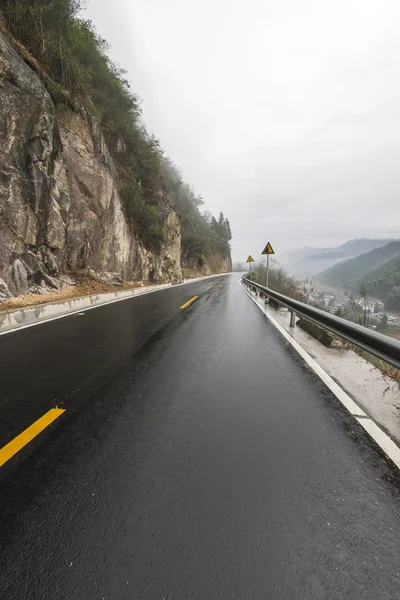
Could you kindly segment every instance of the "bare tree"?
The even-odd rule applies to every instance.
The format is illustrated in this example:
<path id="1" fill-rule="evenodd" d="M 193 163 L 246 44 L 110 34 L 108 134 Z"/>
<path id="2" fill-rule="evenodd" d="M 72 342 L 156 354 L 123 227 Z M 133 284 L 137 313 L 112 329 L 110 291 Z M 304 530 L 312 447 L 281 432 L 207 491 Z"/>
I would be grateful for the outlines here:
<path id="1" fill-rule="evenodd" d="M 349 303 L 357 320 L 360 326 L 362 323 L 358 308 L 358 306 L 352 294 L 349 297 Z"/>
<path id="2" fill-rule="evenodd" d="M 315 286 L 313 282 L 310 278 L 306 278 L 302 283 L 302 289 L 301 289 L 304 300 L 307 304 L 312 304 L 313 302 L 313 296 L 315 292 Z"/>
<path id="3" fill-rule="evenodd" d="M 364 302 L 363 321 L 364 328 L 368 326 L 369 319 L 368 304 L 368 291 L 367 287 L 363 284 L 360 288 L 359 292 Z"/>
<path id="4" fill-rule="evenodd" d="M 205 209 L 202 214 L 205 221 L 210 225 L 213 216 L 210 210 L 209 209 Z"/>

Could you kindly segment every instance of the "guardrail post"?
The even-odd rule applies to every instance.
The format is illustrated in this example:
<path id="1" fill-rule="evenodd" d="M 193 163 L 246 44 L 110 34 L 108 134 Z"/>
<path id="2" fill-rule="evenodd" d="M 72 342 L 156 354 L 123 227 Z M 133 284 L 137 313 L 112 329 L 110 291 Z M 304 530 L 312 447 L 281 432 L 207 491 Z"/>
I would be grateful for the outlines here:
<path id="1" fill-rule="evenodd" d="M 273 305 L 277 304 L 285 306 L 291 313 L 290 322 L 290 328 L 295 327 L 296 316 L 309 319 L 319 326 L 345 339 L 398 369 L 400 368 L 400 341 L 394 339 L 377 332 L 368 329 L 339 317 L 326 312 L 314 307 L 288 297 L 267 288 L 255 282 L 250 282 L 247 278 L 243 278 L 243 282 L 251 292 L 257 290 L 273 299 Z"/>

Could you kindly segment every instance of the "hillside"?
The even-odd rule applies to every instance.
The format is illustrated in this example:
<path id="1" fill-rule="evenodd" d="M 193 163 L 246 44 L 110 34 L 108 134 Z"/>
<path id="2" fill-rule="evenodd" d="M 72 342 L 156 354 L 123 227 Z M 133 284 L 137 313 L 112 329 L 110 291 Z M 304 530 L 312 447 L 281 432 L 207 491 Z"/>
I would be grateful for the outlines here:
<path id="1" fill-rule="evenodd" d="M 353 291 L 363 282 L 370 279 L 372 273 L 400 255 L 400 241 L 393 241 L 381 247 L 356 257 L 339 263 L 322 272 L 314 278 L 316 282 L 338 288 L 345 288 Z"/>
<path id="2" fill-rule="evenodd" d="M 315 275 L 329 268 L 340 261 L 354 257 L 385 245 L 392 240 L 388 239 L 355 239 L 347 242 L 337 247 L 329 248 L 324 248 L 302 247 L 297 250 L 284 253 L 281 258 L 281 263 L 295 275 Z"/>
<path id="3" fill-rule="evenodd" d="M 357 289 L 362 285 L 366 285 L 370 289 L 374 288 L 374 291 L 379 294 L 383 294 L 389 292 L 391 288 L 396 282 L 394 279 L 392 282 L 392 275 L 394 276 L 396 272 L 400 272 L 400 253 L 393 258 L 386 262 L 381 266 L 375 269 L 373 269 L 363 276 L 356 279 L 351 289 Z"/>
<path id="4" fill-rule="evenodd" d="M 182 178 L 180 171 L 164 153 L 158 140 L 148 133 L 141 119 L 140 99 L 130 89 L 125 72 L 113 63 L 107 54 L 107 43 L 95 31 L 91 23 L 81 18 L 83 2 L 79 0 L 28 0 L 2 0 L 0 13 L 0 182 L 0 300 L 12 295 L 38 293 L 62 287 L 63 275 L 88 270 L 98 273 L 113 273 L 129 281 L 180 281 L 183 273 L 207 274 L 231 270 L 230 241 L 232 236 L 228 219 L 221 213 L 218 218 L 204 217 L 199 210 L 204 201 Z"/>
<path id="5" fill-rule="evenodd" d="M 376 297 L 384 301 L 386 308 L 400 311 L 400 253 L 397 256 L 385 263 L 380 267 L 371 271 L 357 281 L 353 287 L 353 291 L 357 291 L 361 285 L 364 285 L 369 295 Z"/>

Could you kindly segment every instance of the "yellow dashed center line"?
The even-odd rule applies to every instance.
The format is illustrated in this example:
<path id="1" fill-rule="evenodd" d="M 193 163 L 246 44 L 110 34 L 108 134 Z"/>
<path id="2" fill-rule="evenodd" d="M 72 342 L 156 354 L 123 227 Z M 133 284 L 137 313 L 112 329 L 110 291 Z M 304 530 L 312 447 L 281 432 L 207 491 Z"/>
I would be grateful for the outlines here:
<path id="1" fill-rule="evenodd" d="M 214 285 L 210 285 L 210 287 L 209 285 L 207 289 L 211 289 L 213 286 Z"/>
<path id="2" fill-rule="evenodd" d="M 53 408 L 26 429 L 0 450 L 0 466 L 2 466 L 26 445 L 30 442 L 65 411 L 63 409 Z"/>
<path id="3" fill-rule="evenodd" d="M 181 306 L 179 307 L 182 309 L 186 308 L 187 307 L 191 304 L 196 300 L 198 299 L 198 296 L 195 296 L 193 297 Z"/>

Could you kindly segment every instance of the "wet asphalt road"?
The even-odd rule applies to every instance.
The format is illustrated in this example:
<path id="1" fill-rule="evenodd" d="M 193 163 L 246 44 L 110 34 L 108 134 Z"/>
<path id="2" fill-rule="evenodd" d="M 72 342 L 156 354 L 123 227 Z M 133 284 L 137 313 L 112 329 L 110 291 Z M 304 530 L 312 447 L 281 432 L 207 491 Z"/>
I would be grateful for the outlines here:
<path id="1" fill-rule="evenodd" d="M 372 600 L 400 598 L 400 489 L 397 473 L 340 406 L 323 384 L 312 374 L 240 288 L 237 275 L 176 287 L 0 337 L 0 447 L 55 405 L 67 411 L 41 435 L 0 469 L 0 599 L 116 599 L 171 600 L 202 599 Z M 184 311 L 179 306 L 195 294 L 201 297 Z"/>

